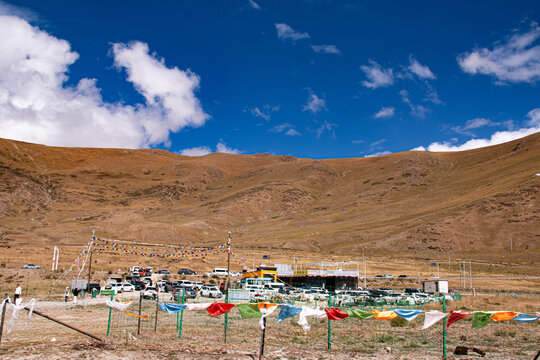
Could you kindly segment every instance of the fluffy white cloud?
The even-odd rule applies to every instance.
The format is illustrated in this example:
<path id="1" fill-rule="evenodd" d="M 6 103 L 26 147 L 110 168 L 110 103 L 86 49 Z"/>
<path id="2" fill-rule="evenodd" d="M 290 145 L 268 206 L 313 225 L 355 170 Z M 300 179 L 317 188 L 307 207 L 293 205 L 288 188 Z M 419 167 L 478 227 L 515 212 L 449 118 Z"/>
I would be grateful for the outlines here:
<path id="1" fill-rule="evenodd" d="M 502 41 L 497 42 L 492 49 L 484 48 L 477 48 L 472 51 L 458 56 L 457 60 L 463 71 L 473 74 L 482 74 L 492 76 L 496 79 L 498 83 L 519 82 L 533 83 L 540 79 L 540 45 L 533 46 L 540 36 L 540 27 L 535 25 L 530 31 L 522 33 L 515 33 Z"/>
<path id="2" fill-rule="evenodd" d="M 413 149 L 411 150 L 437 152 L 460 151 L 480 148 L 503 143 L 518 139 L 535 133 L 540 132 L 540 126 L 536 127 L 526 128 L 514 131 L 500 131 L 496 132 L 488 139 L 472 139 L 460 145 L 453 145 L 448 142 L 435 142 L 431 144 L 426 148 L 422 146 Z"/>
<path id="3" fill-rule="evenodd" d="M 284 23 L 276 23 L 274 24 L 276 29 L 278 38 L 284 40 L 290 39 L 294 42 L 295 41 L 303 39 L 306 39 L 310 37 L 308 33 L 306 32 L 303 33 L 296 31 L 288 25 Z"/>
<path id="4" fill-rule="evenodd" d="M 367 155 L 363 156 L 366 157 L 373 157 L 387 155 L 392 153 L 389 151 L 380 151 L 382 152 L 377 152 Z"/>
<path id="5" fill-rule="evenodd" d="M 285 134 L 289 136 L 299 136 L 302 134 L 296 130 L 291 128 L 292 129 L 287 130 L 287 132 Z"/>
<path id="6" fill-rule="evenodd" d="M 261 9 L 260 5 L 253 0 L 248 0 L 248 2 L 251 8 L 255 9 L 256 10 L 261 10 Z"/>
<path id="7" fill-rule="evenodd" d="M 320 98 L 315 94 L 311 93 L 308 98 L 307 104 L 303 107 L 303 111 L 308 111 L 314 114 L 326 109 L 326 103 L 324 99 Z"/>
<path id="8" fill-rule="evenodd" d="M 243 152 L 237 149 L 227 147 L 227 146 L 225 143 L 221 142 L 219 142 L 216 147 L 217 152 L 225 153 L 230 154 L 240 154 Z"/>
<path id="9" fill-rule="evenodd" d="M 189 156 L 203 156 L 211 153 L 212 151 L 209 147 L 205 146 L 200 146 L 202 147 L 197 147 L 184 149 L 178 152 L 180 155 Z"/>
<path id="10" fill-rule="evenodd" d="M 529 118 L 528 124 L 531 126 L 533 126 L 540 127 L 540 108 L 537 108 L 532 110 L 527 113 L 527 117 Z"/>
<path id="11" fill-rule="evenodd" d="M 128 79 L 145 98 L 146 104 L 128 105 L 104 102 L 94 79 L 83 78 L 73 87 L 65 85 L 69 66 L 75 62 L 79 55 L 72 51 L 68 42 L 48 34 L 16 16 L 0 16 L 0 133 L 2 137 L 59 146 L 118 147 L 139 148 L 168 142 L 169 133 L 178 131 L 187 126 L 201 126 L 208 119 L 194 93 L 199 84 L 199 77 L 191 72 L 166 67 L 163 60 L 149 54 L 148 45 L 138 42 L 127 44 L 113 44 L 115 66 L 126 70 Z"/>
<path id="12" fill-rule="evenodd" d="M 407 68 L 410 72 L 423 79 L 428 79 L 432 80 L 437 78 L 436 77 L 429 68 L 428 66 L 420 64 L 412 55 L 409 58 L 409 65 Z"/>
<path id="13" fill-rule="evenodd" d="M 377 112 L 374 116 L 374 118 L 388 118 L 393 117 L 395 112 L 395 108 L 393 107 L 383 107 L 382 109 Z"/>
<path id="14" fill-rule="evenodd" d="M 296 130 L 295 130 L 293 125 L 289 123 L 284 123 L 279 125 L 278 125 L 268 130 L 269 132 L 280 133 L 285 132 L 285 135 L 292 136 L 298 136 L 302 134 Z"/>
<path id="15" fill-rule="evenodd" d="M 317 53 L 334 54 L 341 54 L 340 50 L 334 45 L 311 45 L 312 49 Z"/>
<path id="16" fill-rule="evenodd" d="M 370 65 L 363 65 L 360 67 L 365 74 L 369 81 L 362 81 L 363 86 L 373 89 L 390 86 L 394 84 L 394 76 L 392 68 L 383 68 L 376 62 L 372 60 L 369 60 Z"/>

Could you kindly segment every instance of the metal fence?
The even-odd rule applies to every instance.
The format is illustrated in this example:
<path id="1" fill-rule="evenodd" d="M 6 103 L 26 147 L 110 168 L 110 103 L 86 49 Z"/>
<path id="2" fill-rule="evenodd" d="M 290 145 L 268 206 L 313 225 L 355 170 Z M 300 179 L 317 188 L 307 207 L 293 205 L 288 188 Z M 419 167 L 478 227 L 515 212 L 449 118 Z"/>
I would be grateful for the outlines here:
<path id="1" fill-rule="evenodd" d="M 426 330 L 421 330 L 423 323 L 423 315 L 410 322 L 398 317 L 392 320 L 377 320 L 373 318 L 362 320 L 350 317 L 338 321 L 308 318 L 311 328 L 307 333 L 297 324 L 298 316 L 276 324 L 278 309 L 266 319 L 265 345 L 266 351 L 295 348 L 304 351 L 312 350 L 366 354 L 373 354 L 383 351 L 401 355 L 425 354 L 442 355 L 445 345 L 449 354 L 458 346 L 475 347 L 489 354 L 491 358 L 509 359 L 531 358 L 539 351 L 540 337 L 540 322 L 528 323 L 518 323 L 512 320 L 498 323 L 491 322 L 483 329 L 472 329 L 472 315 L 456 323 L 447 329 L 446 342 L 443 338 L 443 320 Z M 178 314 L 169 314 L 158 309 L 158 301 L 172 302 L 168 294 L 163 294 L 159 300 L 136 300 L 129 309 L 135 316 L 148 314 L 148 318 L 136 318 L 115 310 L 110 311 L 108 332 L 111 338 L 122 339 L 127 336 L 139 337 L 168 334 L 170 339 L 188 343 L 213 344 L 222 344 L 224 348 L 231 345 L 237 350 L 245 350 L 258 351 L 261 340 L 261 329 L 257 319 L 244 319 L 236 309 L 216 317 L 210 317 L 206 311 L 192 311 L 186 310 Z M 360 309 L 369 311 L 373 309 L 381 310 L 403 308 L 421 308 L 421 306 L 401 305 L 386 305 L 376 306 L 349 305 L 342 307 L 335 306 L 343 310 Z M 512 311 L 519 311 L 533 314 L 538 310 L 531 307 L 524 307 L 520 309 L 513 307 Z M 459 310 L 458 305 L 450 302 L 446 311 Z M 442 304 L 429 304 L 428 308 L 442 310 Z M 318 302 L 320 308 L 335 305 L 331 302 Z"/>

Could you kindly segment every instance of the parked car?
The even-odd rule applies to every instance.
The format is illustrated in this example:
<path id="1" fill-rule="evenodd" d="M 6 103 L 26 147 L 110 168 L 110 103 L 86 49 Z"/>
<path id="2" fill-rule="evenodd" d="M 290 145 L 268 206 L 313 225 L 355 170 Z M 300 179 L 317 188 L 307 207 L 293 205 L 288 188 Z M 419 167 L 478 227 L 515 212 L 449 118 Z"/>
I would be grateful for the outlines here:
<path id="1" fill-rule="evenodd" d="M 227 276 L 228 274 L 228 273 L 227 269 L 223 268 L 215 268 L 211 271 L 213 272 L 209 272 L 205 273 L 205 275 L 210 276 Z"/>
<path id="2" fill-rule="evenodd" d="M 398 278 L 407 278 L 407 275 L 401 274 L 403 275 L 399 275 Z"/>
<path id="3" fill-rule="evenodd" d="M 41 266 L 40 266 L 33 264 L 26 264 L 22 266 L 22 269 L 42 269 Z"/>
<path id="4" fill-rule="evenodd" d="M 156 287 L 152 286 L 148 286 L 142 293 L 142 297 L 146 299 L 152 299 L 156 297 L 158 293 Z"/>
<path id="5" fill-rule="evenodd" d="M 146 286 L 152 286 L 153 284 L 152 280 L 150 280 L 152 279 L 148 277 L 146 278 L 142 278 L 142 280 L 140 280 L 148 285 Z"/>
<path id="6" fill-rule="evenodd" d="M 393 278 L 393 275 L 390 274 L 386 274 L 382 277 L 385 278 Z"/>
<path id="7" fill-rule="evenodd" d="M 122 291 L 125 292 L 131 292 L 135 291 L 135 286 L 129 283 L 122 283 Z"/>
<path id="8" fill-rule="evenodd" d="M 173 290 L 173 299 L 174 301 L 178 301 L 179 295 L 181 299 L 185 290 L 185 298 L 188 299 L 195 299 L 197 296 L 197 291 L 194 289 L 190 287 L 178 287 Z"/>
<path id="9" fill-rule="evenodd" d="M 145 267 L 146 276 L 151 276 L 152 274 L 152 268 L 147 267 L 146 269 Z"/>
<path id="10" fill-rule="evenodd" d="M 163 275 L 168 274 L 166 275 L 170 274 L 169 270 L 163 269 L 162 270 L 158 270 L 156 274 L 161 274 Z"/>
<path id="11" fill-rule="evenodd" d="M 217 298 L 221 298 L 223 295 L 217 288 L 213 287 L 203 286 L 200 293 L 202 297 Z"/>
<path id="12" fill-rule="evenodd" d="M 194 271 L 190 269 L 184 268 L 178 270 L 178 274 L 191 275 L 196 275 L 198 274 Z"/>
<path id="13" fill-rule="evenodd" d="M 375 278 L 384 278 L 384 276 L 382 275 L 376 275 Z"/>
<path id="14" fill-rule="evenodd" d="M 115 293 L 122 293 L 123 291 L 123 283 L 112 283 L 107 286 L 106 287 L 106 291 L 110 285 L 110 287 L 111 289 L 115 291 Z"/>
<path id="15" fill-rule="evenodd" d="M 146 288 L 146 283 L 141 281 L 132 281 L 131 283 L 135 288 L 136 291 L 139 291 L 144 290 L 145 286 Z"/>

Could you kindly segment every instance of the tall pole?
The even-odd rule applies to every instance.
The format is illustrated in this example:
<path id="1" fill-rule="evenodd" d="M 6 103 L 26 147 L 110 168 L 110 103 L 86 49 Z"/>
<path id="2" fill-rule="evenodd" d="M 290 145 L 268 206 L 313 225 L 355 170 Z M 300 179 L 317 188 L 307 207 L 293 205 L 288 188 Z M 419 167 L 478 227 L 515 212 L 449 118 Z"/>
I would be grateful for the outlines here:
<path id="1" fill-rule="evenodd" d="M 88 275 L 88 282 L 87 280 L 88 285 L 87 286 L 88 290 L 90 290 L 89 288 L 91 280 L 91 276 L 92 260 L 92 256 L 93 252 L 92 249 L 94 240 L 95 242 L 94 230 L 93 228 L 92 233 L 92 239 L 90 244 L 89 253 L 90 251 L 89 258 L 89 265 L 88 270 L 89 268 Z"/>
<path id="2" fill-rule="evenodd" d="M 364 289 L 367 288 L 367 263 L 364 254 L 364 248 L 363 250 L 362 249 L 363 253 L 364 270 Z"/>
<path id="3" fill-rule="evenodd" d="M 5 316 L 7 305 L 7 300 L 8 296 L 6 292 L 2 305 L 3 305 L 2 310 L 0 321 L 0 344 L 1 342 L 5 318 Z"/>
<path id="4" fill-rule="evenodd" d="M 513 241 L 512 234 L 510 234 L 510 250 L 512 253 L 513 249 Z"/>
<path id="5" fill-rule="evenodd" d="M 473 288 L 472 283 L 473 285 L 472 270 L 472 262 L 473 261 L 469 260 L 469 264 L 470 278 L 470 286 L 471 290 Z"/>
<path id="6" fill-rule="evenodd" d="M 231 231 L 228 231 L 227 246 L 228 259 L 227 272 L 227 280 L 225 288 L 226 295 L 228 293 L 230 278 L 230 266 L 231 246 Z"/>

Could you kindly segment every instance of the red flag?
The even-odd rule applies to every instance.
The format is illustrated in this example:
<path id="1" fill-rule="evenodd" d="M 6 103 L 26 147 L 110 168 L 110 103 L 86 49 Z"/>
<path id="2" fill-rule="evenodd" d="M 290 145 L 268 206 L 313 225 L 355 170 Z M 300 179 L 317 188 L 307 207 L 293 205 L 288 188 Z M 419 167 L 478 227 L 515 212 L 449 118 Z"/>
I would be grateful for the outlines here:
<path id="1" fill-rule="evenodd" d="M 447 326 L 448 327 L 454 323 L 470 315 L 470 313 L 463 313 L 459 311 L 451 311 L 449 315 Z"/>
<path id="2" fill-rule="evenodd" d="M 211 317 L 214 317 L 223 314 L 227 312 L 235 306 L 234 304 L 222 303 L 212 303 L 207 309 L 208 312 Z"/>
<path id="3" fill-rule="evenodd" d="M 329 320 L 340 320 L 345 318 L 349 316 L 348 314 L 337 308 L 325 308 L 325 311 Z"/>

